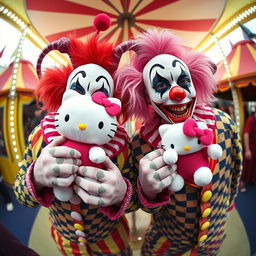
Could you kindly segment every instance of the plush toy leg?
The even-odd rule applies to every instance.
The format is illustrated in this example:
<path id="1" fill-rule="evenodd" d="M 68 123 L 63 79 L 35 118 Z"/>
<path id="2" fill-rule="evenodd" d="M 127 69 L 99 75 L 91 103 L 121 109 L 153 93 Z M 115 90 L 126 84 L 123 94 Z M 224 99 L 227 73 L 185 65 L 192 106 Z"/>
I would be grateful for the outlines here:
<path id="1" fill-rule="evenodd" d="M 200 186 L 204 186 L 210 183 L 212 179 L 213 176 L 211 170 L 207 167 L 200 167 L 194 174 L 194 181 L 196 185 Z"/>
<path id="2" fill-rule="evenodd" d="M 184 181 L 183 177 L 178 174 L 177 173 L 174 177 L 172 182 L 170 186 L 168 187 L 170 191 L 175 192 L 176 192 L 182 189 L 184 185 Z"/>
<path id="3" fill-rule="evenodd" d="M 69 201 L 72 198 L 73 194 L 73 188 L 69 187 L 61 188 L 63 187 L 54 187 L 53 190 L 55 197 L 59 200 L 65 202 Z"/>

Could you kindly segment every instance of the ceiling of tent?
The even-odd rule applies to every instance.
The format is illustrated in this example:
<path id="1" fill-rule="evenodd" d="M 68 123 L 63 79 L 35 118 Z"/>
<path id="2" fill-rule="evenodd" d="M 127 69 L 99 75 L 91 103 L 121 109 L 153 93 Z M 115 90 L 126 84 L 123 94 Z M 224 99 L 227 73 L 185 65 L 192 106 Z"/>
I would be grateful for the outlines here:
<path id="1" fill-rule="evenodd" d="M 33 25 L 43 37 L 50 41 L 56 40 L 63 36 L 74 35 L 82 38 L 95 31 L 92 25 L 94 17 L 98 14 L 104 12 L 110 16 L 112 25 L 107 31 L 102 33 L 102 36 L 113 42 L 119 43 L 133 37 L 138 33 L 153 28 L 165 28 L 170 30 L 180 37 L 182 37 L 187 45 L 194 48 L 204 39 L 217 23 L 225 8 L 226 0 L 220 0 L 209 1 L 201 0 L 106 0 L 53 0 L 24 0 L 25 7 L 28 17 Z"/>

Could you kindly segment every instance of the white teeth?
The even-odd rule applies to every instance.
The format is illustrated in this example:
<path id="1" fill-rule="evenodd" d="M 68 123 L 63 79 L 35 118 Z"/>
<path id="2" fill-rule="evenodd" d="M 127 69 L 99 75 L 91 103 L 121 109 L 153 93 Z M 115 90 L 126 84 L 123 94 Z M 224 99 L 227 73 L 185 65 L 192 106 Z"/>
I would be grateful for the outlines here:
<path id="1" fill-rule="evenodd" d="M 182 106 L 184 107 L 172 108 L 172 110 L 177 111 L 184 111 L 185 110 L 187 106 Z"/>

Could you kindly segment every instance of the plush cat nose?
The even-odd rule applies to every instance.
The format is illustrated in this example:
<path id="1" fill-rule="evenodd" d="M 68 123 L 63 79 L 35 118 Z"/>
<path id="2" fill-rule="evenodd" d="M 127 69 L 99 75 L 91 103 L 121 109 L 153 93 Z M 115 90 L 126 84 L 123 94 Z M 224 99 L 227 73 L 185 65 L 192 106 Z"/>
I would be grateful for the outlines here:
<path id="1" fill-rule="evenodd" d="M 78 123 L 78 128 L 81 130 L 85 130 L 87 128 L 85 124 L 84 123 L 80 123 L 79 125 Z"/>
<path id="2" fill-rule="evenodd" d="M 175 87 L 172 87 L 169 93 L 169 97 L 172 101 L 176 101 L 177 102 L 181 101 L 186 97 L 186 93 L 184 89 L 178 86 L 173 86 Z"/>
<path id="3" fill-rule="evenodd" d="M 184 150 L 187 151 L 191 150 L 190 149 L 190 147 L 186 145 L 185 147 L 184 145 Z"/>

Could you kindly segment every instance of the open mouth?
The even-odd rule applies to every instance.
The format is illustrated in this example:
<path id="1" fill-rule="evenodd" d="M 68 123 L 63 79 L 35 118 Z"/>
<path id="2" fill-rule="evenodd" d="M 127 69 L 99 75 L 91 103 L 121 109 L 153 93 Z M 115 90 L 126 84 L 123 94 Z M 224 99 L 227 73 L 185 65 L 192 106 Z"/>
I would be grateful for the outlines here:
<path id="1" fill-rule="evenodd" d="M 195 103 L 195 99 L 192 99 L 192 100 L 186 103 L 182 104 L 169 105 L 157 104 L 156 105 L 159 109 L 159 110 L 163 112 L 167 119 L 172 123 L 177 123 L 185 121 L 188 118 L 192 115 Z"/>

